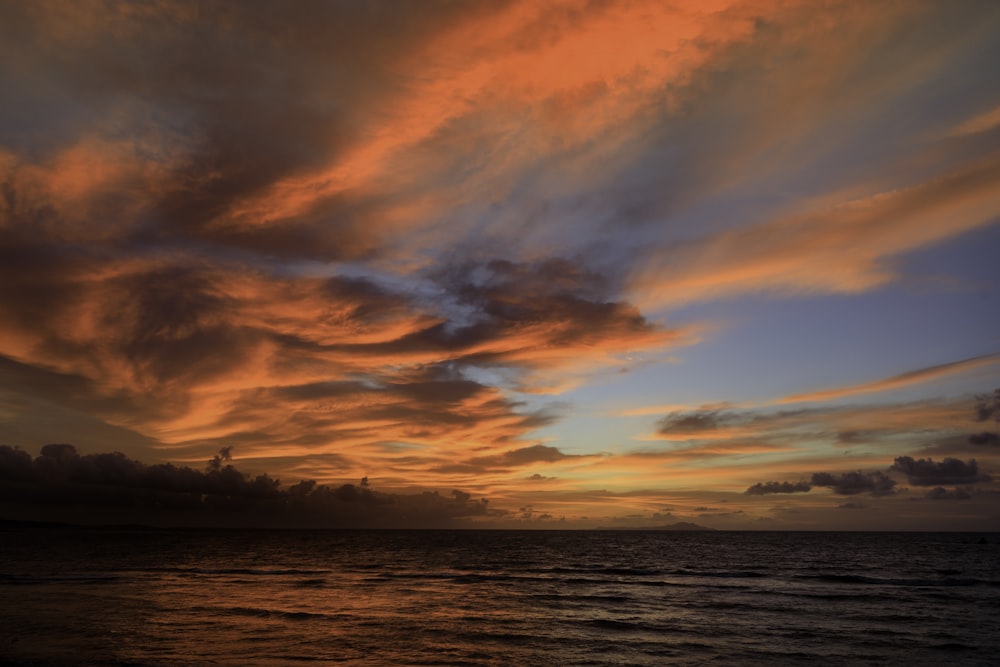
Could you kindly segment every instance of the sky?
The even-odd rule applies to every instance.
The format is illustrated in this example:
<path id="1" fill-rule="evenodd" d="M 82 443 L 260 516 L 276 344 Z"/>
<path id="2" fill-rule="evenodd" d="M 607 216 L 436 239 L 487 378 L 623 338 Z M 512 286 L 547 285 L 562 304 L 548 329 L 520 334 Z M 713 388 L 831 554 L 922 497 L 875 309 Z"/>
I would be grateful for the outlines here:
<path id="1" fill-rule="evenodd" d="M 683 521 L 720 529 L 1000 530 L 1000 185 L 1000 5 L 994 2 L 635 1 L 343 2 L 40 2 L 0 2 L 0 443 L 31 456 L 39 470 L 71 450 L 41 446 L 72 443 L 77 462 L 118 451 L 118 462 L 278 479 L 285 490 L 304 480 L 398 499 L 448 499 L 447 520 L 482 527 L 661 526 Z M 28 504 L 24 476 L 3 502 Z"/>

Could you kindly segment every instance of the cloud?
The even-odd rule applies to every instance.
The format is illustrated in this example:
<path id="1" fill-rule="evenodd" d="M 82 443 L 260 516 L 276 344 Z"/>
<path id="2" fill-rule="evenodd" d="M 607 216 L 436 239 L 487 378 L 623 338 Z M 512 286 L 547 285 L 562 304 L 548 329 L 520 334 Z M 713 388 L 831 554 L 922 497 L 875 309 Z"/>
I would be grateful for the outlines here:
<path id="1" fill-rule="evenodd" d="M 997 388 L 992 395 L 988 394 L 984 394 L 976 396 L 975 415 L 975 420 L 978 422 L 988 421 L 992 418 L 997 421 L 1000 421 L 1000 388 Z"/>
<path id="2" fill-rule="evenodd" d="M 989 432 L 970 435 L 969 397 L 952 399 L 859 405 L 813 405 L 796 409 L 774 409 L 787 401 L 782 399 L 743 404 L 730 403 L 675 410 L 656 421 L 656 431 L 642 438 L 648 440 L 664 440 L 674 444 L 668 449 L 634 452 L 634 457 L 657 457 L 665 461 L 695 460 L 699 457 L 812 451 L 818 463 L 825 465 L 838 457 L 843 465 L 849 455 L 858 467 L 869 467 L 874 459 L 876 449 L 892 450 L 906 446 L 911 452 L 916 448 L 924 454 L 945 454 L 966 453 L 977 447 L 989 447 L 994 440 Z M 977 399 L 978 412 L 983 410 L 983 396 Z M 922 375 L 924 371 L 916 371 L 911 375 Z M 839 456 L 827 459 L 835 451 Z M 934 445 L 927 445 L 929 435 Z"/>
<path id="3" fill-rule="evenodd" d="M 952 435 L 945 435 L 936 439 L 930 444 L 922 447 L 918 450 L 920 454 L 929 455 L 962 456 L 972 453 L 989 456 L 992 449 L 1000 445 L 1000 437 L 993 432 L 965 433 L 956 428 L 956 432 Z"/>
<path id="4" fill-rule="evenodd" d="M 966 120 L 952 129 L 948 134 L 957 137 L 962 137 L 986 132 L 1000 126 L 1000 106 L 994 108 L 979 114 Z"/>
<path id="5" fill-rule="evenodd" d="M 647 307 L 681 304 L 761 291 L 789 294 L 818 293 L 862 293 L 883 285 L 896 278 L 887 259 L 991 222 L 999 205 L 1000 161 L 994 159 L 907 189 L 882 193 L 829 210 L 747 226 L 673 248 L 657 249 L 644 268 L 636 273 L 631 286 L 637 302 Z"/>
<path id="6" fill-rule="evenodd" d="M 982 433 L 972 434 L 968 436 L 968 443 L 979 446 L 1000 446 L 1000 434 L 989 432 L 980 432 Z"/>
<path id="7" fill-rule="evenodd" d="M 949 490 L 938 486 L 926 492 L 925 497 L 931 500 L 967 500 L 973 496 L 968 489 L 956 488 Z"/>
<path id="8" fill-rule="evenodd" d="M 726 422 L 732 420 L 716 410 L 698 412 L 682 413 L 676 412 L 660 419 L 657 424 L 659 433 L 666 435 L 675 435 L 682 436 L 688 434 L 697 434 L 715 431 Z"/>
<path id="9" fill-rule="evenodd" d="M 550 381 L 562 371 L 585 374 L 591 368 L 619 364 L 619 354 L 667 345 L 676 334 L 651 324 L 628 305 L 602 300 L 600 276 L 585 275 L 554 259 L 539 265 L 487 264 L 486 277 L 472 283 L 473 266 L 441 283 L 454 306 L 419 303 L 412 294 L 361 277 L 278 276 L 232 264 L 178 263 L 103 265 L 95 258 L 67 271 L 52 258 L 16 272 L 17 263 L 6 266 L 13 279 L 0 294 L 0 310 L 9 314 L 4 326 L 17 346 L 11 363 L 50 399 L 60 395 L 100 416 L 139 426 L 171 445 L 188 445 L 252 431 L 271 434 L 274 444 L 341 441 L 343 446 L 390 441 L 431 442 L 446 437 L 482 444 L 511 439 L 552 422 L 557 416 L 537 409 L 522 415 L 517 401 L 469 377 L 472 368 L 500 369 L 519 389 L 547 391 L 538 381 Z M 333 413 L 333 403 L 348 408 Z M 21 390 L 33 385 L 22 378 Z"/>
<path id="10" fill-rule="evenodd" d="M 814 473 L 811 478 L 811 484 L 815 486 L 828 487 L 835 493 L 839 495 L 853 495 L 861 493 L 869 493 L 873 496 L 880 496 L 891 495 L 895 493 L 894 489 L 896 482 L 884 473 L 879 471 L 871 472 L 854 471 L 843 473 Z"/>
<path id="11" fill-rule="evenodd" d="M 153 145 L 137 152 L 142 161 L 165 166 L 161 180 L 141 188 L 146 211 L 160 224 L 140 231 L 144 238 L 161 242 L 223 245 L 281 257 L 354 257 L 370 252 L 380 233 L 377 223 L 385 218 L 362 194 L 336 196 L 337 189 L 292 186 L 332 163 L 347 162 L 356 172 L 369 133 L 356 131 L 361 124 L 388 121 L 383 115 L 410 92 L 396 67 L 412 70 L 409 58 L 455 23 L 489 18 L 495 8 L 463 8 L 432 2 L 416 10 L 378 6 L 362 9 L 308 2 L 282 13 L 263 6 L 194 9 L 183 3 L 167 2 L 140 8 L 108 8 L 97 2 L 66 8 L 53 3 L 31 8 L 8 8 L 4 41 L 9 61 L 17 60 L 20 71 L 4 68 L 2 75 L 28 92 L 8 113 L 6 126 L 17 146 L 29 138 L 34 149 L 81 135 L 153 136 Z M 50 105 L 62 106 L 63 114 L 36 112 Z M 349 61 L 350 67 L 328 66 Z"/>
<path id="12" fill-rule="evenodd" d="M 783 398 L 781 402 L 788 403 L 832 400 L 862 394 L 896 389 L 936 379 L 945 376 L 968 371 L 1000 363 L 1000 354 L 995 353 L 952 362 L 944 363 L 903 373 L 892 377 L 856 385 L 791 395 Z"/>
<path id="13" fill-rule="evenodd" d="M 748 495 L 788 494 L 809 492 L 812 486 L 806 482 L 767 482 L 765 483 L 757 483 L 748 488 L 745 492 Z"/>
<path id="14" fill-rule="evenodd" d="M 673 412 L 657 421 L 657 429 L 654 437 L 670 440 L 695 440 L 720 442 L 774 435 L 786 431 L 799 429 L 813 418 L 823 416 L 819 411 L 775 411 L 763 409 L 734 409 L 722 410 L 711 407 L 694 410 Z"/>
<path id="15" fill-rule="evenodd" d="M 964 460 L 948 457 L 937 463 L 932 459 L 914 459 L 908 456 L 896 457 L 891 469 L 905 474 L 911 483 L 920 486 L 934 486 L 946 484 L 969 484 L 979 482 L 987 482 L 991 480 L 991 475 L 980 473 L 976 459 Z"/>
<path id="16" fill-rule="evenodd" d="M 570 2 L 547 8 L 521 2 L 462 6 L 432 1 L 410 10 L 379 3 L 362 8 L 308 2 L 286 12 L 263 6 L 193 9 L 182 3 L 167 2 L 142 8 L 107 8 L 98 3 L 69 8 L 54 5 L 6 10 L 5 61 L 19 65 L 1 70 L 7 88 L 24 90 L 4 118 L 10 145 L 28 145 L 48 156 L 88 135 L 97 146 L 125 136 L 118 150 L 156 172 L 127 190 L 141 215 L 121 216 L 139 240 L 186 247 L 235 249 L 277 258 L 364 259 L 387 253 L 400 235 L 435 240 L 435 220 L 449 219 L 451 230 L 468 228 L 448 208 L 515 195 L 520 172 L 620 131 L 668 81 L 680 84 L 727 41 L 747 39 L 753 28 L 752 16 L 726 22 L 713 13 L 658 6 L 640 9 L 617 1 L 601 7 Z M 117 161 L 71 160 L 66 163 L 116 165 Z M 89 170 L 113 175 L 138 168 Z M 462 188 L 441 188 L 462 175 Z M 487 188 L 496 196 L 479 198 Z"/>
<path id="17" fill-rule="evenodd" d="M 797 450 L 796 446 L 763 441 L 748 441 L 718 440 L 682 446 L 674 446 L 664 449 L 646 449 L 631 451 L 618 457 L 619 460 L 642 461 L 659 461 L 663 463 L 674 462 L 678 463 L 689 462 L 697 465 L 699 460 L 722 459 L 738 460 L 745 457 L 781 453 Z"/>
<path id="18" fill-rule="evenodd" d="M 575 459 L 586 458 L 579 455 L 566 455 L 557 448 L 540 444 L 504 452 L 496 455 L 473 457 L 464 461 L 436 466 L 435 471 L 445 473 L 481 473 L 491 471 L 504 471 L 541 463 L 545 464 L 558 462 L 568 459 Z M 537 480 L 552 479 L 540 476 L 532 476 L 531 479 Z"/>
<path id="19" fill-rule="evenodd" d="M 868 506 L 863 503 L 853 502 L 848 502 L 837 505 L 837 509 L 858 510 L 863 510 L 868 509 Z"/>
<path id="20" fill-rule="evenodd" d="M 752 38 L 717 53 L 716 70 L 698 72 L 705 77 L 690 87 L 686 117 L 665 119 L 644 137 L 648 150 L 634 167 L 636 180 L 651 173 L 670 174 L 661 198 L 638 187 L 632 195 L 643 200 L 626 208 L 650 227 L 649 243 L 629 275 L 630 300 L 644 308 L 668 307 L 751 294 L 803 295 L 863 293 L 902 278 L 896 257 L 993 222 L 996 209 L 997 153 L 989 143 L 957 160 L 951 139 L 912 145 L 912 136 L 893 122 L 915 99 L 934 100 L 941 93 L 928 86 L 943 63 L 965 51 L 970 30 L 981 39 L 996 26 L 997 15 L 991 12 L 979 32 L 971 15 L 925 7 L 838 7 L 834 14 L 805 5 L 764 12 Z M 794 196 L 748 210 L 749 191 L 762 185 Z M 898 39 L 918 25 L 934 31 L 934 50 Z M 711 221 L 697 237 L 678 221 L 684 216 Z M 740 123 L 733 124 L 724 109 L 741 103 Z M 811 21 L 823 16 L 838 26 L 830 32 Z M 869 144 L 862 151 L 856 141 L 862 135 Z M 863 54 L 854 48 L 861 41 L 869 46 Z M 792 64 L 786 54 L 797 53 Z"/>
<path id="21" fill-rule="evenodd" d="M 745 494 L 752 495 L 787 494 L 808 492 L 814 487 L 828 487 L 837 495 L 854 495 L 867 492 L 873 496 L 893 495 L 896 482 L 881 471 L 868 472 L 858 471 L 841 473 L 831 473 L 825 472 L 813 473 L 809 482 L 775 482 L 757 483 L 746 489 Z"/>
<path id="22" fill-rule="evenodd" d="M 430 330 L 399 344 L 447 346 L 454 348 L 461 363 L 486 366 L 509 365 L 530 369 L 589 366 L 621 365 L 624 354 L 658 349 L 683 341 L 684 333 L 665 329 L 649 321 L 631 304 L 606 299 L 610 287 L 605 276 L 583 270 L 568 260 L 551 258 L 538 262 L 514 262 L 499 260 L 462 265 L 433 272 L 432 278 L 451 295 L 452 324 Z"/>

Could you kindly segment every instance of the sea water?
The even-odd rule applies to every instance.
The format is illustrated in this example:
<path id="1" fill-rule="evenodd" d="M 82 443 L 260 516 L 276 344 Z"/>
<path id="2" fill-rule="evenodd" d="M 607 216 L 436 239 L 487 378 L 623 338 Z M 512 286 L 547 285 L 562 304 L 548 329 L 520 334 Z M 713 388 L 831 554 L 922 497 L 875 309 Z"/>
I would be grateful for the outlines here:
<path id="1" fill-rule="evenodd" d="M 1000 534 L 541 531 L 201 531 L 17 529 L 0 533 L 0 663 L 16 665 L 262 665 L 353 664 L 362 665 L 884 665 L 1000 665 Z"/>

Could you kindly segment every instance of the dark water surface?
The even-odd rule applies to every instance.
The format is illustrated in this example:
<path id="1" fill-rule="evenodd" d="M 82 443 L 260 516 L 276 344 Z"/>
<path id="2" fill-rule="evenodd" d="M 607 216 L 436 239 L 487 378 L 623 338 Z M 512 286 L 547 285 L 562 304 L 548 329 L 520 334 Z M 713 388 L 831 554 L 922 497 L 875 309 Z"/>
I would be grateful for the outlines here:
<path id="1" fill-rule="evenodd" d="M 821 664 L 1000 665 L 1000 534 L 984 535 L 880 533 L 742 533 L 445 531 L 243 532 L 66 530 L 14 530 L 0 533 L 0 663 L 22 665 L 296 665 L 341 663 L 371 665 L 730 665 Z"/>

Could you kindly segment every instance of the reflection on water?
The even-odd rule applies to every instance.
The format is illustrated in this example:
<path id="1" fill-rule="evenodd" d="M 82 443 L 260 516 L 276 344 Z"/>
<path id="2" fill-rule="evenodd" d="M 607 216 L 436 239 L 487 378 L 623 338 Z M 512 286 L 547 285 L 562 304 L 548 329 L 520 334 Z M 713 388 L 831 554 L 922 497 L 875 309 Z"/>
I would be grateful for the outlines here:
<path id="1" fill-rule="evenodd" d="M 874 664 L 883 662 L 989 664 L 1000 651 L 1000 536 L 991 536 L 985 546 L 963 535 L 553 532 L 113 532 L 68 530 L 9 533 L 0 550 L 0 618 L 8 638 L 0 646 L 0 658 L 25 664 L 276 665 L 328 662 L 359 664 L 775 664 Z"/>

